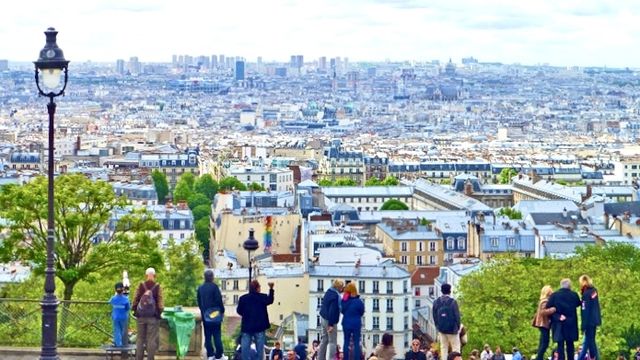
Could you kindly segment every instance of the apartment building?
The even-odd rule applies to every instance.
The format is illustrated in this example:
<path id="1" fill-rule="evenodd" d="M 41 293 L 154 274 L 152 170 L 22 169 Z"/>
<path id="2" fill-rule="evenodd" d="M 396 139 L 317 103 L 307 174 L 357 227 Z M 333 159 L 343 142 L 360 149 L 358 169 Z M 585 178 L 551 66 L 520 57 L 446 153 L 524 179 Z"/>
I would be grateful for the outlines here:
<path id="1" fill-rule="evenodd" d="M 419 219 L 392 219 L 386 218 L 376 225 L 375 232 L 375 238 L 382 242 L 385 255 L 393 257 L 399 265 L 405 267 L 411 272 L 417 267 L 422 266 L 438 266 L 442 265 L 444 258 L 442 234 L 435 230 L 432 225 L 421 225 Z"/>

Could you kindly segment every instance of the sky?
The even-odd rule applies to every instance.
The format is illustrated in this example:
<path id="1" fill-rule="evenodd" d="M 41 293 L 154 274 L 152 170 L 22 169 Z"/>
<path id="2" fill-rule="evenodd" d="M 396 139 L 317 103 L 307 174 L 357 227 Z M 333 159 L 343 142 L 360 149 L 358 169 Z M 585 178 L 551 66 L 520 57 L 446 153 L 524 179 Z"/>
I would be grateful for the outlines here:
<path id="1" fill-rule="evenodd" d="M 371 61 L 398 60 L 421 61 L 435 60 L 460 62 L 462 57 L 473 56 L 480 61 L 567 66 L 599 66 L 640 68 L 640 0 L 430 0 L 104 0 L 7 0 L 0 13 L 0 58 L 12 61 L 34 61 L 44 44 L 43 30 L 53 25 L 59 32 L 58 42 L 68 60 L 102 62 L 138 56 L 141 62 L 170 62 L 172 54 L 241 56 L 252 62 L 260 55 L 264 61 L 287 61 L 292 54 L 303 54 L 307 62 L 320 57 L 349 57 L 349 61 Z"/>

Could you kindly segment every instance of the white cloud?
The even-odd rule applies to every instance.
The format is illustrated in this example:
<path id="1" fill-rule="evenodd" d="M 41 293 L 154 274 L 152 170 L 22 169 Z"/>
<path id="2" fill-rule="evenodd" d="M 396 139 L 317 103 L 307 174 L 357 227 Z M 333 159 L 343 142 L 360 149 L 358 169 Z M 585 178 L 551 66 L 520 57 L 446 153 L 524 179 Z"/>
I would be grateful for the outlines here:
<path id="1" fill-rule="evenodd" d="M 640 26 L 636 20 L 640 14 L 640 2 L 628 1 L 567 0 L 521 1 L 493 0 L 454 0 L 441 3 L 417 0 L 268 0 L 206 1 L 186 0 L 103 0 L 95 1 L 73 0 L 55 2 L 35 0 L 31 1 L 8 2 L 0 15 L 0 57 L 15 60 L 33 60 L 44 43 L 42 32 L 47 26 L 54 26 L 60 31 L 59 43 L 68 58 L 77 61 L 87 60 L 106 61 L 137 56 L 143 61 L 169 61 L 172 54 L 208 55 L 215 54 L 239 55 L 253 60 L 257 56 L 284 61 L 292 54 L 304 54 L 307 59 L 323 56 L 346 56 L 354 60 L 408 59 L 413 60 L 445 59 L 472 55 L 482 60 L 529 63 L 547 62 L 560 65 L 598 65 L 639 67 L 640 54 L 634 41 L 640 37 Z"/>

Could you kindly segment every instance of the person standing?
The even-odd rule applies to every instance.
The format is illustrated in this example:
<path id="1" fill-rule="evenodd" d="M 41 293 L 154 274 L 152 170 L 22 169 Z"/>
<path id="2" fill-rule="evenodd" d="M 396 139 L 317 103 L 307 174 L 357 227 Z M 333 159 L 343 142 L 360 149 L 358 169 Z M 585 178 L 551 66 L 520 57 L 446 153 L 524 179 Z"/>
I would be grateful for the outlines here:
<path id="1" fill-rule="evenodd" d="M 491 360 L 506 360 L 506 358 L 504 354 L 502 353 L 501 348 L 500 346 L 496 346 L 495 353 L 492 355 Z"/>
<path id="2" fill-rule="evenodd" d="M 349 298 L 345 301 L 343 301 L 341 309 L 343 316 L 342 323 L 342 327 L 344 334 L 344 339 L 343 346 L 345 350 L 344 353 L 344 360 L 360 360 L 361 356 L 361 350 L 360 341 L 361 337 L 362 317 L 364 314 L 364 304 L 358 294 L 357 289 L 354 283 L 349 283 L 345 288 L 345 293 L 349 293 Z M 351 340 L 353 341 L 353 353 L 349 351 Z"/>
<path id="3" fill-rule="evenodd" d="M 560 289 L 553 293 L 549 298 L 546 307 L 556 309 L 552 316 L 551 325 L 553 332 L 553 339 L 557 344 L 557 349 L 560 360 L 572 360 L 574 355 L 574 342 L 578 340 L 577 307 L 581 305 L 580 299 L 576 293 L 571 290 L 571 281 L 568 279 L 563 279 L 560 284 Z"/>
<path id="4" fill-rule="evenodd" d="M 261 288 L 260 284 L 257 280 L 253 280 L 250 284 L 250 289 L 249 293 L 241 296 L 238 302 L 237 308 L 237 312 L 241 317 L 241 352 L 242 360 L 252 360 L 250 351 L 251 347 L 251 342 L 255 340 L 255 344 L 258 360 L 263 360 L 265 354 L 264 349 L 266 339 L 265 332 L 270 326 L 267 309 L 267 306 L 271 305 L 274 301 L 274 282 L 268 282 L 269 290 L 269 295 L 260 293 Z"/>
<path id="5" fill-rule="evenodd" d="M 143 360 L 145 348 L 148 360 L 154 360 L 159 343 L 159 323 L 160 317 L 164 309 L 162 290 L 161 286 L 155 281 L 156 277 L 156 272 L 154 268 L 149 268 L 145 270 L 146 281 L 140 283 L 136 291 L 132 307 L 136 318 L 138 334 L 136 341 L 136 360 Z"/>
<path id="6" fill-rule="evenodd" d="M 553 292 L 551 285 L 545 285 L 541 290 L 540 297 L 536 313 L 534 317 L 532 325 L 539 329 L 540 335 L 539 340 L 539 344 L 537 352 L 536 359 L 544 359 L 544 355 L 549 345 L 550 339 L 550 331 L 551 315 L 556 311 L 555 307 L 547 308 L 547 305 L 549 298 Z"/>
<path id="7" fill-rule="evenodd" d="M 384 333 L 381 340 L 381 343 L 377 345 L 374 351 L 374 355 L 380 360 L 393 360 L 396 354 L 393 344 L 393 335 L 389 333 Z"/>
<path id="8" fill-rule="evenodd" d="M 124 288 L 123 284 L 119 282 L 115 284 L 115 289 L 116 293 L 111 298 L 109 302 L 112 307 L 113 337 L 114 345 L 117 347 L 121 347 L 127 344 L 125 340 L 128 335 L 128 328 L 127 328 L 130 305 L 128 297 L 123 294 Z"/>
<path id="9" fill-rule="evenodd" d="M 339 321 L 341 310 L 341 299 L 340 294 L 343 290 L 344 285 L 342 281 L 338 280 L 334 280 L 331 288 L 326 291 L 323 297 L 320 311 L 322 334 L 318 354 L 318 360 L 333 360 L 337 351 L 337 330 L 336 326 Z"/>
<path id="10" fill-rule="evenodd" d="M 298 339 L 298 343 L 294 348 L 294 352 L 295 352 L 298 359 L 302 360 L 306 360 L 307 358 L 307 345 L 303 342 L 303 337 L 299 336 Z"/>
<path id="11" fill-rule="evenodd" d="M 490 360 L 493 355 L 493 353 L 491 349 L 489 344 L 485 344 L 483 348 L 483 350 L 480 355 L 480 360 Z"/>
<path id="12" fill-rule="evenodd" d="M 204 332 L 204 343 L 206 350 L 208 360 L 223 359 L 224 354 L 221 332 L 222 317 L 225 310 L 220 289 L 214 282 L 214 271 L 208 268 L 204 273 L 204 283 L 197 288 L 197 302 L 201 313 Z M 204 318 L 210 316 L 214 312 L 218 312 L 218 316 L 213 319 Z M 215 345 L 215 354 L 212 344 L 212 338 Z"/>
<path id="13" fill-rule="evenodd" d="M 421 343 L 420 339 L 414 338 L 412 341 L 410 350 L 405 354 L 405 360 L 426 360 L 426 354 L 420 350 Z"/>
<path id="14" fill-rule="evenodd" d="M 274 360 L 277 356 L 279 360 L 282 360 L 283 358 L 283 351 L 282 351 L 280 342 L 276 341 L 274 345 L 274 348 L 270 351 L 269 360 Z"/>
<path id="15" fill-rule="evenodd" d="M 597 346 L 595 340 L 596 328 L 601 325 L 601 317 L 599 301 L 597 289 L 593 285 L 592 279 L 587 275 L 582 275 L 579 279 L 582 295 L 581 320 L 581 329 L 584 333 L 584 344 L 577 360 L 584 360 L 588 350 L 590 360 L 591 359 L 600 359 L 599 356 Z"/>
<path id="16" fill-rule="evenodd" d="M 460 352 L 460 338 L 459 333 L 461 322 L 459 308 L 456 300 L 451 297 L 451 285 L 444 282 L 441 286 L 441 291 L 443 295 L 436 299 L 433 306 L 433 318 L 440 337 L 442 359 L 448 358 L 449 348 L 456 352 Z"/>

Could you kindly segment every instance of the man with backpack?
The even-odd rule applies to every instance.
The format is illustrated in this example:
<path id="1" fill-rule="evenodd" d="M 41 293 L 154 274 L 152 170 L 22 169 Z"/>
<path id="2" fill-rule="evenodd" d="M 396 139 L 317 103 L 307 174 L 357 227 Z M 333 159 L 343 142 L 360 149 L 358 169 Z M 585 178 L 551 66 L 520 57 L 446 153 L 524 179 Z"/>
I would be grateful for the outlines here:
<path id="1" fill-rule="evenodd" d="M 159 343 L 159 324 L 160 316 L 164 308 L 162 292 L 160 285 L 154 281 L 156 273 L 154 268 L 149 268 L 145 271 L 146 277 L 146 281 L 140 283 L 136 291 L 132 308 L 137 321 L 137 328 L 138 330 L 136 342 L 136 360 L 143 360 L 145 348 L 146 348 L 148 360 L 154 360 Z"/>
<path id="2" fill-rule="evenodd" d="M 456 300 L 451 297 L 451 285 L 444 282 L 441 286 L 441 291 L 443 295 L 436 299 L 433 305 L 433 318 L 440 337 L 442 359 L 447 359 L 450 346 L 453 352 L 460 352 L 461 347 L 460 342 L 459 331 L 461 322 L 459 308 Z"/>

